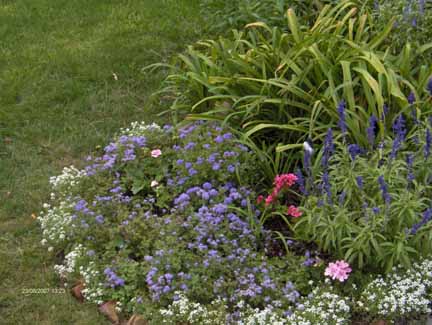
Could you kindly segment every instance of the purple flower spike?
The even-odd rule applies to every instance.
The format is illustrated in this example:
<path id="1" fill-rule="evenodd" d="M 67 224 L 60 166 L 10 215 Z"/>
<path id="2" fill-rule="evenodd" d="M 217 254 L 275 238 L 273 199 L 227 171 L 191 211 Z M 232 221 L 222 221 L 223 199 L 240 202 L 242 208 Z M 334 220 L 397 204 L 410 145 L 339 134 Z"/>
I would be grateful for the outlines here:
<path id="1" fill-rule="evenodd" d="M 324 151 L 321 162 L 323 168 L 326 169 L 328 166 L 329 160 L 331 156 L 334 151 L 333 135 L 332 130 L 333 129 L 329 128 L 326 135 L 324 145 Z"/>
<path id="2" fill-rule="evenodd" d="M 363 188 L 364 183 L 363 181 L 363 177 L 361 176 L 357 176 L 356 179 L 357 186 L 362 190 Z"/>
<path id="3" fill-rule="evenodd" d="M 376 116 L 372 115 L 369 119 L 369 126 L 367 129 L 367 136 L 369 144 L 373 147 L 375 142 L 375 138 L 378 128 L 378 120 Z"/>
<path id="4" fill-rule="evenodd" d="M 432 77 L 430 77 L 427 84 L 427 87 L 426 87 L 431 97 L 432 95 Z"/>
<path id="5" fill-rule="evenodd" d="M 384 201 L 386 204 L 387 205 L 390 203 L 391 199 L 391 197 L 388 191 L 388 187 L 385 181 L 383 176 L 382 175 L 378 177 L 378 182 L 380 186 L 381 194 L 382 192 L 382 197 Z"/>
<path id="6" fill-rule="evenodd" d="M 430 129 L 428 128 L 426 132 L 426 142 L 424 148 L 424 156 L 426 160 L 430 155 L 432 139 L 432 135 Z"/>
<path id="7" fill-rule="evenodd" d="M 346 118 L 345 114 L 346 104 L 345 100 L 341 100 L 338 105 L 337 110 L 339 116 L 339 120 L 338 125 L 344 135 L 347 131 Z"/>
<path id="8" fill-rule="evenodd" d="M 416 100 L 416 98 L 414 92 L 411 91 L 407 98 L 409 104 L 412 105 Z"/>

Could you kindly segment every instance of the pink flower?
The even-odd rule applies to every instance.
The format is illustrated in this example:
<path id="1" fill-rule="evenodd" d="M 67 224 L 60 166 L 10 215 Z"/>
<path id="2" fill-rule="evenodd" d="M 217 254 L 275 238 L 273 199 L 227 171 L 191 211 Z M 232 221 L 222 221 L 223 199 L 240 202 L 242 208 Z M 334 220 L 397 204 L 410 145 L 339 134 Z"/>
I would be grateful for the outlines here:
<path id="1" fill-rule="evenodd" d="M 287 214 L 292 216 L 296 218 L 301 216 L 302 215 L 302 211 L 299 210 L 299 208 L 294 206 L 295 205 L 290 205 L 288 208 Z"/>
<path id="2" fill-rule="evenodd" d="M 264 199 L 263 195 L 259 195 L 257 198 L 257 204 L 260 204 Z"/>
<path id="3" fill-rule="evenodd" d="M 155 158 L 159 157 L 162 153 L 163 152 L 159 149 L 156 149 L 151 151 L 151 155 L 154 159 Z"/>
<path id="4" fill-rule="evenodd" d="M 329 264 L 325 271 L 325 276 L 329 276 L 330 277 L 334 280 L 336 279 L 340 281 L 341 282 L 343 282 L 348 278 L 349 274 L 352 270 L 347 262 L 340 260 L 341 261 L 337 261 L 334 263 L 329 263 Z"/>
<path id="5" fill-rule="evenodd" d="M 271 204 L 274 200 L 275 198 L 274 199 L 273 195 L 269 195 L 265 200 L 265 206 L 267 206 Z"/>
<path id="6" fill-rule="evenodd" d="M 274 182 L 276 192 L 278 192 L 282 189 L 286 187 L 287 188 L 291 187 L 297 180 L 298 179 L 296 175 L 291 173 L 287 173 L 289 174 L 284 174 L 278 175 L 275 177 Z"/>

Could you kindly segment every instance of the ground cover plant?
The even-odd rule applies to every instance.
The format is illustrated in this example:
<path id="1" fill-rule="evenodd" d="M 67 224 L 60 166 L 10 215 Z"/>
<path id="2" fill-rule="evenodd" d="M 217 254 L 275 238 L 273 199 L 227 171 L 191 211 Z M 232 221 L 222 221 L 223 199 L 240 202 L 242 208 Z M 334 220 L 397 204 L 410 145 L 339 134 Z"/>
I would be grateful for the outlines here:
<path id="1" fill-rule="evenodd" d="M 109 139 L 120 128 L 134 120 L 153 116 L 148 99 L 159 84 L 163 74 L 144 74 L 141 70 L 143 66 L 164 60 L 198 38 L 199 24 L 198 5 L 191 1 L 72 1 L 20 0 L 16 1 L 0 1 L 1 38 L 0 53 L 0 204 L 0 324 L 106 324 L 105 320 L 94 307 L 76 303 L 60 285 L 58 278 L 52 271 L 54 261 L 40 245 L 41 233 L 35 218 L 40 210 L 40 202 L 45 201 L 50 192 L 47 179 L 73 163 L 78 167 L 82 164 L 81 158 Z"/>
<path id="2" fill-rule="evenodd" d="M 132 128 L 126 129 L 97 156 L 88 158 L 88 164 L 82 171 L 74 168 L 65 169 L 63 174 L 51 179 L 53 194 L 40 217 L 44 238 L 42 243 L 55 254 L 65 254 L 65 263 L 54 267 L 68 284 L 82 277 L 85 284 L 84 295 L 89 301 L 99 304 L 114 299 L 120 311 L 140 314 L 156 324 L 161 321 L 160 309 L 167 307 L 181 297 L 192 299 L 194 303 L 223 307 L 223 322 L 236 322 L 246 308 L 265 308 L 281 316 L 291 312 L 300 294 L 291 281 L 280 272 L 294 267 L 294 258 L 287 264 L 272 251 L 273 239 L 268 231 L 254 227 L 260 212 L 252 201 L 255 197 L 251 184 L 258 184 L 260 175 L 253 153 L 246 146 L 235 142 L 233 134 L 216 125 L 196 123 L 177 130 L 170 126 L 162 128 L 156 125 L 135 124 Z M 296 175 L 281 175 L 277 182 L 278 191 L 295 184 Z"/>

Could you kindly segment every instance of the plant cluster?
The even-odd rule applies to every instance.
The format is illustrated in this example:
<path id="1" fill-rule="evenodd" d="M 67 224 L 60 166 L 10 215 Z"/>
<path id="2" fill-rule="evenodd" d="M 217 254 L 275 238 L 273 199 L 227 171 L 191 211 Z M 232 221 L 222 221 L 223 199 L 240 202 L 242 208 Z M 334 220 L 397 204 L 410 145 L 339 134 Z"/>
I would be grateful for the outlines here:
<path id="1" fill-rule="evenodd" d="M 88 157 L 88 165 L 82 170 L 67 167 L 62 175 L 51 179 L 53 190 L 50 203 L 45 205 L 45 212 L 39 217 L 44 235 L 43 244 L 50 246 L 47 250 L 65 254 L 64 263 L 55 267 L 60 276 L 70 282 L 83 277 L 86 287 L 83 292 L 87 299 L 98 304 L 108 300 L 115 300 L 119 310 L 139 313 L 157 322 L 160 309 L 168 306 L 184 296 L 205 305 L 217 300 L 224 300 L 227 316 L 234 321 L 240 316 L 236 306 L 240 300 L 252 308 L 268 308 L 283 314 L 294 306 L 300 294 L 286 276 L 279 275 L 285 263 L 270 253 L 268 247 L 273 242 L 266 230 L 255 231 L 255 224 L 260 212 L 252 202 L 256 196 L 250 185 L 258 183 L 259 175 L 252 152 L 242 144 L 236 142 L 232 134 L 216 125 L 197 122 L 176 130 L 169 126 L 163 128 L 153 125 L 136 124 L 125 130 L 112 142 L 106 146 L 100 156 Z M 281 175 L 279 184 L 282 188 L 286 179 Z"/>
<path id="2" fill-rule="evenodd" d="M 337 108 L 344 98 L 346 110 L 346 123 L 351 140 L 363 146 L 367 145 L 367 138 L 364 132 L 372 115 L 380 117 L 386 113 L 387 119 L 379 125 L 379 132 L 382 136 L 386 130 L 391 128 L 391 120 L 401 112 L 409 109 L 410 96 L 414 96 L 423 116 L 431 110 L 426 103 L 430 97 L 426 88 L 432 71 L 431 66 L 417 60 L 431 48 L 424 46 L 413 51 L 410 42 L 395 53 L 390 53 L 384 42 L 392 32 L 393 21 L 388 21 L 385 27 L 373 34 L 374 22 L 369 13 L 360 11 L 354 2 L 343 1 L 333 5 L 325 5 L 311 27 L 304 25 L 291 8 L 287 12 L 287 31 L 259 22 L 248 24 L 244 30 L 235 32 L 233 36 L 200 42 L 178 57 L 178 62 L 167 79 L 164 91 L 175 95 L 176 99 L 171 110 L 185 115 L 190 119 L 218 119 L 239 130 L 243 136 L 252 140 L 261 148 L 266 147 L 279 151 L 291 150 L 300 147 L 304 141 L 311 139 L 315 142 L 323 141 L 327 128 L 336 126 L 338 118 Z M 290 155 L 292 160 L 297 158 Z"/>
<path id="3" fill-rule="evenodd" d="M 332 129 L 328 130 L 324 145 L 317 158 L 320 163 L 317 174 L 307 171 L 299 174 L 306 184 L 304 191 L 306 198 L 303 209 L 303 216 L 292 227 L 296 238 L 316 243 L 320 249 L 354 264 L 356 268 L 380 271 L 388 271 L 395 265 L 402 264 L 406 267 L 411 267 L 411 261 L 428 255 L 431 249 L 430 224 L 432 203 L 430 178 L 432 137 L 429 122 L 411 121 L 414 126 L 409 134 L 404 118 L 401 114 L 393 123 L 393 134 L 384 138 L 375 137 L 377 118 L 371 118 L 369 133 L 370 144 L 367 148 L 354 144 L 346 144 L 346 136 L 334 140 Z M 303 173 L 311 176 L 303 177 Z"/>

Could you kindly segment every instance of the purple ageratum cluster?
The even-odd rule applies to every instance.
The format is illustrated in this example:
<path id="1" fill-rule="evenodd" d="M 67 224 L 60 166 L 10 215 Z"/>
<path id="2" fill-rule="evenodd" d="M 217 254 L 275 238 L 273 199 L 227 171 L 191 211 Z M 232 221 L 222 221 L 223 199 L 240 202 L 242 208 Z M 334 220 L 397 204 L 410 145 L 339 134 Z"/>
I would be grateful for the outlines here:
<path id="1" fill-rule="evenodd" d="M 166 255 L 149 257 L 145 260 L 150 262 L 151 268 L 146 277 L 147 284 L 155 301 L 166 298 L 170 299 L 174 291 L 181 291 L 190 292 L 193 288 L 192 278 L 209 284 L 216 298 L 228 299 L 233 305 L 240 300 L 246 300 L 254 301 L 268 298 L 266 302 L 268 307 L 274 308 L 273 303 L 274 297 L 278 296 L 288 304 L 297 299 L 298 293 L 293 290 L 284 289 L 283 285 L 269 275 L 271 268 L 256 252 L 256 246 L 258 241 L 248 223 L 243 220 L 231 207 L 243 206 L 246 199 L 252 192 L 246 188 L 237 188 L 230 182 L 217 187 L 208 181 L 201 185 L 192 187 L 186 190 L 175 199 L 175 205 L 172 212 L 180 208 L 185 209 L 186 220 L 182 224 L 183 232 L 189 234 L 186 241 L 182 238 L 175 237 L 179 247 L 185 246 L 191 257 L 184 259 L 192 262 L 183 264 L 182 268 L 169 269 L 174 278 L 167 280 L 164 274 L 169 262 Z M 256 208 L 252 205 L 252 211 L 258 214 Z M 175 251 L 171 254 L 181 254 L 186 253 Z M 188 202 L 188 206 L 182 206 L 183 202 Z M 208 199 L 207 195 L 211 197 L 212 203 Z M 202 272 L 203 267 L 208 271 Z"/>
<path id="2" fill-rule="evenodd" d="M 123 279 L 117 275 L 113 269 L 109 267 L 107 267 L 106 269 L 105 267 L 104 274 L 106 275 L 107 281 L 106 286 L 111 286 L 109 287 L 114 288 L 120 286 L 124 286 L 125 284 L 125 283 L 124 279 Z"/>
<path id="3" fill-rule="evenodd" d="M 123 135 L 119 137 L 118 142 L 112 142 L 104 148 L 104 153 L 101 157 L 97 157 L 93 159 L 90 157 L 86 160 L 94 162 L 92 164 L 88 165 L 85 169 L 88 176 L 93 175 L 100 171 L 113 170 L 116 164 L 121 161 L 122 162 L 134 161 L 136 158 L 136 149 L 145 147 L 147 142 L 146 137 L 142 136 L 129 136 Z"/>

